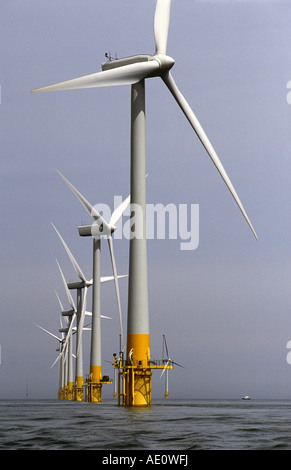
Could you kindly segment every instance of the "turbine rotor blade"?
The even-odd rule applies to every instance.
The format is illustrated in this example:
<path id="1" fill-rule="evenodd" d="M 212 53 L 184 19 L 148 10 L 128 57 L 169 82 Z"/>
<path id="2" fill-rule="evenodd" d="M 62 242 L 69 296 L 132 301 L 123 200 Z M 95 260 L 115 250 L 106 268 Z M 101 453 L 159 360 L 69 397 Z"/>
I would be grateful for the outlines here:
<path id="1" fill-rule="evenodd" d="M 62 354 L 59 354 L 53 363 L 50 368 L 53 368 L 55 364 L 56 364 L 59 359 L 60 361 L 61 355 Z"/>
<path id="2" fill-rule="evenodd" d="M 57 260 L 56 261 L 59 268 L 64 285 L 68 299 L 70 305 L 75 312 L 76 310 L 76 309 L 74 301 L 71 294 L 69 290 L 64 276 L 60 266 Z"/>
<path id="3" fill-rule="evenodd" d="M 163 335 L 164 343 L 167 357 L 169 358 L 169 354 L 167 344 L 165 335 Z"/>
<path id="4" fill-rule="evenodd" d="M 176 364 L 174 365 L 178 366 L 182 368 L 186 368 L 184 366 L 178 363 L 176 363 L 176 362 L 171 360 L 170 362 L 173 364 Z"/>
<path id="5" fill-rule="evenodd" d="M 114 227 L 124 212 L 127 208 L 130 202 L 130 194 L 114 211 L 110 219 L 110 221 L 109 225 Z"/>
<path id="6" fill-rule="evenodd" d="M 161 377 L 162 377 L 166 369 L 164 368 L 160 376 Z M 170 358 L 165 365 L 166 368 L 169 364 L 170 362 Z"/>
<path id="7" fill-rule="evenodd" d="M 55 291 L 55 293 L 57 297 L 60 307 L 61 311 L 65 310 L 64 309 L 64 308 L 59 297 L 58 293 Z"/>
<path id="8" fill-rule="evenodd" d="M 77 350 L 76 355 L 78 356 L 79 354 L 81 342 L 81 338 L 84 325 L 86 311 L 87 297 L 88 287 L 86 286 L 85 285 L 83 298 L 82 309 L 78 327 L 79 329 L 78 339 Z"/>
<path id="9" fill-rule="evenodd" d="M 170 16 L 171 0 L 157 0 L 154 19 L 154 34 L 155 38 L 156 54 L 166 54 L 168 35 Z"/>
<path id="10" fill-rule="evenodd" d="M 33 323 L 33 324 L 47 333 L 51 336 L 56 339 L 60 342 L 62 341 L 61 339 L 49 331 L 39 325 L 35 323 Z"/>
<path id="11" fill-rule="evenodd" d="M 119 318 L 120 324 L 121 344 L 122 345 L 121 349 L 123 349 L 123 331 L 122 320 L 121 309 L 120 296 L 118 280 L 115 259 L 113 249 L 113 244 L 112 237 L 108 235 L 108 242 L 111 260 L 113 270 L 115 285 L 118 307 Z"/>
<path id="12" fill-rule="evenodd" d="M 100 214 L 85 198 L 58 170 L 57 171 L 62 178 L 66 183 L 82 204 L 90 215 L 93 220 L 98 223 L 99 226 L 103 225 L 103 231 L 106 233 L 111 233 L 111 228 L 105 220 Z"/>
<path id="13" fill-rule="evenodd" d="M 85 283 L 87 283 L 87 281 L 84 274 L 81 269 L 76 260 L 69 249 L 67 245 L 61 236 L 59 232 L 56 228 L 53 223 L 51 223 L 52 225 L 59 237 L 69 257 L 76 273 L 81 280 Z"/>
<path id="14" fill-rule="evenodd" d="M 159 67 L 158 62 L 150 60 L 145 62 L 138 62 L 95 73 L 77 78 L 61 82 L 35 89 L 31 90 L 34 93 L 78 89 L 124 85 L 130 85 L 137 82 L 155 72 Z"/>
<path id="15" fill-rule="evenodd" d="M 74 313 L 71 318 L 71 319 L 68 331 L 66 337 L 63 347 L 63 348 L 59 356 L 61 358 L 63 355 L 65 351 L 66 355 L 67 357 L 67 349 L 68 343 L 72 335 L 72 333 L 74 321 L 76 317 L 76 313 Z"/>
<path id="16" fill-rule="evenodd" d="M 232 195 L 241 211 L 248 224 L 252 231 L 256 239 L 258 239 L 257 235 L 252 225 L 240 200 L 226 172 L 223 167 L 221 162 L 200 124 L 186 100 L 179 90 L 170 72 L 169 72 L 162 76 L 164 82 L 174 97 L 188 120 L 198 137 L 220 174 Z"/>
<path id="17" fill-rule="evenodd" d="M 103 276 L 105 277 L 101 277 L 100 280 L 101 283 L 108 282 L 114 280 L 114 276 Z M 116 276 L 118 277 L 118 279 L 126 277 L 128 277 L 127 273 L 126 275 L 120 275 Z"/>
<path id="18" fill-rule="evenodd" d="M 57 170 L 56 170 L 62 178 L 72 191 L 77 197 L 85 208 L 92 218 L 94 220 L 101 218 L 101 215 L 84 197 L 68 180 Z"/>

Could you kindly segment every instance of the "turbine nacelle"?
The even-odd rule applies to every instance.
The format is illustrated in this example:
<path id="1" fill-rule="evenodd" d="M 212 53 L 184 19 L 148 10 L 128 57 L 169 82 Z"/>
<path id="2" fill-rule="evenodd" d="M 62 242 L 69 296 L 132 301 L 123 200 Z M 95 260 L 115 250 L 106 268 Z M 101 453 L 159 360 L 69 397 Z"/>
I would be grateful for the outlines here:
<path id="1" fill-rule="evenodd" d="M 110 60 L 104 63 L 102 63 L 102 71 L 110 70 L 128 65 L 135 64 L 139 62 L 147 62 L 151 60 L 152 60 L 153 56 L 152 55 L 144 54 L 140 54 L 138 55 L 130 56 L 118 59 L 112 60 Z"/>
<path id="2" fill-rule="evenodd" d="M 73 316 L 75 312 L 74 310 L 64 310 L 66 311 L 62 311 L 62 316 Z"/>
<path id="3" fill-rule="evenodd" d="M 157 61 L 159 66 L 153 71 L 149 71 L 149 74 L 145 73 L 145 78 L 154 77 L 162 75 L 170 70 L 175 64 L 175 60 L 169 56 L 161 53 L 156 53 L 158 54 L 152 55 L 142 54 L 123 58 L 119 59 L 111 60 L 102 64 L 102 71 L 106 71 L 131 65 L 137 64 L 142 62 L 146 62 Z"/>
<path id="4" fill-rule="evenodd" d="M 117 227 L 115 226 L 111 226 L 107 225 L 105 228 L 104 224 L 93 223 L 95 224 L 79 226 L 78 228 L 79 234 L 79 235 L 84 237 L 89 236 L 99 238 L 102 236 L 111 236 L 111 234 L 115 231 Z"/>
<path id="5" fill-rule="evenodd" d="M 93 279 L 89 280 L 91 281 L 76 281 L 68 282 L 67 285 L 70 290 L 81 289 L 85 288 L 83 287 L 88 287 L 92 285 L 93 283 Z"/>
<path id="6" fill-rule="evenodd" d="M 68 333 L 69 328 L 67 327 L 63 327 L 65 328 L 61 328 L 60 327 L 59 332 L 64 333 Z"/>

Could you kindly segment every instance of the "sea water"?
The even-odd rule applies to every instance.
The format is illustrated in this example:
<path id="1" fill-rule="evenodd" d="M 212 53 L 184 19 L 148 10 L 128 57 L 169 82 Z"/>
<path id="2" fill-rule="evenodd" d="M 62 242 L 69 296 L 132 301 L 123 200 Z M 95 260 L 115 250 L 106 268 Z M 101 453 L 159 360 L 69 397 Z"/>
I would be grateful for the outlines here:
<path id="1" fill-rule="evenodd" d="M 168 400 L 154 401 L 149 408 L 127 408 L 117 405 L 116 400 L 105 400 L 99 404 L 58 400 L 0 400 L 0 450 L 100 450 L 106 458 L 120 455 L 117 451 L 126 451 L 130 456 L 136 451 L 155 451 L 169 456 L 173 452 L 183 457 L 188 452 L 199 450 L 291 450 L 291 401 L 261 400 Z"/>

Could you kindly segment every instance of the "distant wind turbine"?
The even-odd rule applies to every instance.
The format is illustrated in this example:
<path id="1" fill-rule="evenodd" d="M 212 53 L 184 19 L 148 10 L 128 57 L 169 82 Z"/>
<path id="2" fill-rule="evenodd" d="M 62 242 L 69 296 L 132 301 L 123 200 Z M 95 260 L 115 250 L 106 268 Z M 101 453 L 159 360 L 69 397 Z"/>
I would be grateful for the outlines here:
<path id="1" fill-rule="evenodd" d="M 79 390 L 83 387 L 83 369 L 82 346 L 82 335 L 84 328 L 84 321 L 86 315 L 92 316 L 92 313 L 86 310 L 87 294 L 87 290 L 93 283 L 93 279 L 89 280 L 88 281 L 68 246 L 53 223 L 52 225 L 60 239 L 67 253 L 75 271 L 81 282 L 73 282 L 67 284 L 69 289 L 77 289 L 77 295 L 78 299 L 77 306 L 77 330 L 76 353 L 76 385 Z M 102 276 L 99 282 L 104 283 L 114 280 L 114 276 Z M 111 319 L 111 317 L 100 315 L 100 318 Z M 119 275 L 118 278 L 128 277 L 126 275 Z M 82 301 L 82 289 L 84 290 L 83 299 L 83 304 Z M 72 308 L 75 308 L 74 303 Z"/>
<path id="2" fill-rule="evenodd" d="M 87 280 L 84 274 L 72 253 L 68 247 L 68 246 L 52 222 L 52 225 L 59 237 L 71 261 L 73 266 L 76 273 L 80 279 L 80 282 L 70 282 L 67 284 L 69 289 L 75 289 L 84 288 L 84 297 L 86 301 L 87 295 L 87 291 L 89 287 L 93 285 L 93 279 Z M 87 315 L 92 317 L 92 313 L 86 310 L 86 305 L 82 308 L 80 318 L 80 322 L 79 326 L 81 331 L 83 330 L 85 317 Z M 100 279 L 101 284 L 107 282 L 114 280 L 114 276 L 102 276 Z M 78 356 L 80 350 L 81 344 L 81 339 L 78 339 L 77 343 L 76 356 Z M 117 275 L 118 279 L 124 278 L 129 276 L 127 275 Z M 99 315 L 105 319 L 110 319 L 112 318 L 104 315 Z"/>
<path id="3" fill-rule="evenodd" d="M 166 380 L 165 381 L 165 398 L 168 398 L 169 394 L 168 385 L 168 375 L 169 367 L 173 365 L 174 364 L 180 367 L 184 368 L 185 367 L 175 362 L 170 358 L 167 345 L 166 338 L 164 334 L 163 337 L 163 350 L 162 355 L 164 368 L 161 374 L 161 378 L 165 371 Z M 164 348 L 167 356 L 166 363 L 164 360 Z"/>
<path id="4" fill-rule="evenodd" d="M 106 221 L 100 214 L 62 174 L 58 172 L 63 179 L 85 208 L 90 215 L 93 221 L 92 225 L 79 227 L 79 234 L 82 236 L 93 236 L 93 290 L 92 313 L 91 353 L 90 364 L 90 375 L 92 383 L 100 384 L 101 380 L 101 335 L 100 312 L 100 290 L 101 274 L 100 266 L 101 236 L 107 237 L 115 285 L 118 308 L 120 327 L 120 333 L 123 343 L 123 324 L 122 320 L 120 296 L 119 285 L 113 246 L 112 234 L 116 229 L 116 224 L 130 203 L 130 196 L 127 197 L 113 212 L 109 222 Z M 94 396 L 93 400 L 98 397 L 96 401 L 101 400 L 101 388 Z"/>
<path id="5" fill-rule="evenodd" d="M 73 399 L 73 388 L 74 384 L 73 377 L 73 362 L 72 339 L 72 333 L 75 317 L 76 319 L 77 310 L 74 301 L 70 292 L 67 285 L 64 275 L 60 266 L 57 260 L 56 260 L 63 282 L 69 303 L 72 309 L 67 311 L 62 311 L 62 315 L 68 318 L 68 329 L 66 337 L 62 351 L 60 353 L 59 357 L 62 357 L 63 354 L 65 354 L 65 358 L 68 362 L 68 376 L 67 380 L 68 392 L 67 398 L 70 400 Z"/>
<path id="6" fill-rule="evenodd" d="M 90 215 L 94 223 L 93 224 L 79 227 L 79 232 L 81 236 L 92 236 L 97 239 L 99 239 L 103 236 L 107 237 L 113 273 L 113 277 L 115 282 L 116 295 L 117 299 L 120 325 L 121 342 L 123 343 L 123 329 L 121 309 L 119 287 L 118 280 L 119 276 L 117 274 L 116 264 L 113 247 L 112 234 L 116 229 L 116 224 L 130 203 L 130 195 L 114 210 L 110 219 L 109 224 L 100 214 L 68 180 L 58 171 L 59 174 L 79 200 Z M 124 275 L 120 277 L 125 277 L 128 275 Z"/>
<path id="7" fill-rule="evenodd" d="M 63 395 L 65 384 L 65 377 L 64 364 L 64 360 L 63 358 L 60 362 L 59 369 L 59 390 L 58 392 L 59 398 L 63 398 L 62 393 Z M 61 351 L 63 347 L 65 339 L 65 333 L 61 331 L 61 337 L 59 337 L 41 326 L 36 323 L 34 323 L 34 325 L 41 329 L 58 341 L 59 345 L 59 347 L 56 351 Z M 61 306 L 61 303 L 57 293 L 56 294 Z M 62 324 L 61 319 L 60 317 L 61 328 L 59 329 L 62 329 Z"/>

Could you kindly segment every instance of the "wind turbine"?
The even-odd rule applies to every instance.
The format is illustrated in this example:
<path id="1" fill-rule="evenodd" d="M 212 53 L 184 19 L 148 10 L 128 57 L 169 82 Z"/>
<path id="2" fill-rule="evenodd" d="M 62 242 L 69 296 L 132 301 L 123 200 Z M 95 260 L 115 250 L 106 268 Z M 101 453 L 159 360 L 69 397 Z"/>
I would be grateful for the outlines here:
<path id="1" fill-rule="evenodd" d="M 57 292 L 55 291 L 60 307 L 60 313 L 61 311 L 60 320 L 60 326 L 59 331 L 62 335 L 63 341 L 59 349 L 59 355 L 54 362 L 51 367 L 52 368 L 59 359 L 60 365 L 59 364 L 60 381 L 59 379 L 60 384 L 58 396 L 62 399 L 66 399 L 67 395 L 67 372 L 68 364 L 65 357 L 62 353 L 64 346 L 65 341 L 69 326 L 68 318 L 64 318 L 68 326 L 64 328 L 62 322 L 62 313 L 64 310 L 64 308 Z M 60 356 L 61 353 L 61 358 Z"/>
<path id="2" fill-rule="evenodd" d="M 79 227 L 79 234 L 82 236 L 93 236 L 93 289 L 92 312 L 92 327 L 91 346 L 90 373 L 91 392 L 89 389 L 89 401 L 101 401 L 101 342 L 100 305 L 100 281 L 101 283 L 100 266 L 101 236 L 107 236 L 115 286 L 118 308 L 120 327 L 120 333 L 123 343 L 123 330 L 121 309 L 120 296 L 117 271 L 113 247 L 112 233 L 116 230 L 116 224 L 128 206 L 130 201 L 130 195 L 113 211 L 109 224 L 100 214 L 62 174 L 58 172 L 63 179 L 85 208 L 93 220 L 93 224 L 88 226 L 83 226 Z"/>
<path id="3" fill-rule="evenodd" d="M 151 372 L 149 365 L 150 349 L 149 326 L 146 235 L 145 220 L 146 198 L 146 188 L 144 176 L 146 172 L 145 143 L 145 80 L 154 77 L 161 78 L 174 98 L 192 127 L 231 193 L 254 235 L 257 240 L 257 235 L 235 190 L 219 158 L 193 111 L 177 86 L 170 71 L 174 65 L 175 60 L 167 55 L 167 45 L 170 16 L 171 0 L 157 0 L 154 18 L 155 53 L 153 55 L 145 54 L 114 60 L 102 64 L 102 71 L 88 75 L 32 90 L 32 92 L 43 92 L 123 85 L 131 85 L 131 203 L 139 205 L 142 209 L 143 217 L 137 223 L 143 227 L 143 239 L 131 237 L 130 245 L 127 334 L 127 356 L 132 349 L 135 366 L 143 365 L 143 372 L 135 376 L 135 383 L 129 385 L 126 394 L 128 398 L 127 405 L 149 405 L 151 400 L 150 391 Z"/>
<path id="4" fill-rule="evenodd" d="M 75 383 L 74 398 L 77 402 L 83 400 L 83 356 L 82 341 L 83 325 L 80 320 L 83 310 L 83 305 L 86 310 L 86 298 L 84 299 L 85 301 L 82 306 L 82 291 L 79 287 L 77 290 L 77 310 L 71 297 L 72 296 L 68 297 L 71 304 L 71 306 L 74 311 L 74 316 L 76 313 L 77 321 L 77 330 L 76 328 L 77 336 L 77 342 L 76 340 L 77 348 L 75 369 Z M 56 231 L 58 230 L 53 226 Z M 73 324 L 73 318 L 72 320 L 72 326 Z M 70 334 L 72 334 L 72 329 Z"/>
<path id="5" fill-rule="evenodd" d="M 60 319 L 60 328 L 59 330 L 61 334 L 61 338 L 44 328 L 36 323 L 34 323 L 34 325 L 41 329 L 57 340 L 59 343 L 59 347 L 56 351 L 62 351 L 64 344 L 65 340 L 65 336 L 68 330 L 68 328 L 63 328 L 61 317 Z M 59 373 L 59 398 L 64 398 L 64 388 L 66 383 L 65 380 L 64 362 L 64 358 L 62 357 L 60 362 Z M 51 368 L 54 366 L 58 359 L 57 357 L 57 360 L 52 364 Z M 61 306 L 61 304 L 58 294 L 57 296 L 59 301 Z M 62 305 L 61 307 L 62 311 L 63 311 Z M 87 330 L 87 327 L 83 328 Z M 72 333 L 74 334 L 76 330 Z"/>
<path id="6" fill-rule="evenodd" d="M 67 385 L 67 399 L 72 401 L 73 397 L 73 388 L 74 384 L 73 379 L 73 363 L 72 340 L 72 334 L 73 326 L 77 311 L 74 301 L 70 292 L 67 285 L 64 275 L 60 266 L 57 260 L 56 261 L 59 269 L 64 285 L 68 300 L 72 310 L 65 311 L 67 310 L 62 310 L 62 315 L 68 318 L 68 327 L 66 337 L 63 348 L 59 355 L 60 359 L 65 353 L 65 358 L 68 362 L 68 366 L 67 372 L 68 370 Z"/>
<path id="7" fill-rule="evenodd" d="M 127 197 L 114 211 L 108 223 L 100 214 L 64 176 L 58 171 L 59 174 L 79 200 L 93 219 L 93 224 L 79 227 L 79 234 L 82 236 L 91 236 L 99 240 L 103 236 L 107 237 L 113 273 L 113 278 L 115 282 L 116 295 L 117 299 L 120 326 L 121 344 L 123 344 L 123 329 L 119 289 L 118 278 L 123 277 L 127 277 L 127 275 L 118 276 L 117 273 L 116 265 L 113 247 L 112 233 L 116 230 L 116 224 L 130 203 L 130 196 Z M 112 276 L 107 278 L 103 280 L 111 280 Z"/>
<path id="8" fill-rule="evenodd" d="M 59 330 L 62 335 L 62 344 L 60 350 L 59 348 L 60 353 L 54 362 L 51 367 L 53 367 L 56 362 L 60 361 L 60 369 L 61 373 L 60 384 L 62 384 L 60 388 L 59 396 L 62 398 L 67 398 L 67 390 L 64 389 L 67 388 L 68 364 L 67 357 L 63 353 L 65 350 L 66 339 L 68 334 L 69 328 L 69 321 L 67 317 L 65 318 L 67 325 L 66 327 L 63 327 L 62 322 L 62 317 L 60 318 L 61 326 Z M 76 356 L 76 382 L 75 380 L 76 387 L 74 395 L 74 400 L 80 401 L 83 396 L 83 389 L 78 389 L 79 386 L 78 381 L 78 377 L 82 377 L 83 372 L 83 368 L 82 355 L 77 358 Z M 61 315 L 66 312 L 56 291 L 56 293 L 60 306 L 61 310 Z M 81 304 L 81 295 L 78 300 L 77 311 L 82 308 Z M 74 326 L 71 330 L 71 334 L 78 333 L 78 328 Z M 82 331 L 91 330 L 91 328 L 87 326 L 83 326 Z"/>
<path id="9" fill-rule="evenodd" d="M 57 229 L 52 222 L 52 225 L 59 237 L 71 261 L 75 271 L 81 282 L 70 282 L 67 284 L 69 289 L 84 289 L 84 298 L 86 299 L 87 295 L 87 291 L 89 287 L 93 285 L 93 279 L 87 280 L 83 272 L 72 253 L 68 247 L 68 246 Z M 92 313 L 87 311 L 85 305 L 84 309 L 82 308 L 80 316 L 80 328 L 82 332 L 84 325 L 85 315 L 92 316 Z M 100 284 L 114 280 L 114 276 L 103 276 L 100 279 Z M 81 339 L 78 339 L 77 343 L 77 347 L 76 354 L 78 356 L 81 345 Z M 118 275 L 117 278 L 120 279 L 129 276 L 127 275 Z M 104 315 L 99 315 L 103 318 L 108 319 L 112 318 Z"/>
<path id="10" fill-rule="evenodd" d="M 165 398 L 168 398 L 169 394 L 168 385 L 168 374 L 169 368 L 173 368 L 170 366 L 174 364 L 180 367 L 184 368 L 183 366 L 173 361 L 169 356 L 169 354 L 166 339 L 164 334 L 163 336 L 163 345 L 162 360 L 164 367 L 160 377 L 166 372 L 165 389 Z M 167 357 L 166 363 L 164 360 L 164 347 Z"/>
<path id="11" fill-rule="evenodd" d="M 63 343 L 64 339 L 63 333 L 62 332 L 62 336 L 60 339 L 58 336 L 47 330 L 41 326 L 35 323 L 34 324 L 34 325 L 41 329 L 57 340 L 59 343 L 59 347 L 57 350 L 62 348 Z M 59 383 L 59 397 L 60 395 L 64 385 L 63 376 L 63 370 L 62 363 L 60 363 Z"/>
<path id="12" fill-rule="evenodd" d="M 83 369 L 82 346 L 82 335 L 84 328 L 85 315 L 92 316 L 92 313 L 87 311 L 86 308 L 87 290 L 93 283 L 93 279 L 87 280 L 83 272 L 69 248 L 54 224 L 52 222 L 52 225 L 60 239 L 67 253 L 75 271 L 81 282 L 72 282 L 67 284 L 69 289 L 77 289 L 77 330 L 76 353 L 76 376 L 75 381 L 77 390 L 76 395 L 80 397 L 82 395 L 81 390 L 83 390 Z M 112 281 L 115 276 L 102 276 L 100 280 L 101 283 Z M 111 319 L 111 317 L 100 315 L 101 318 Z M 118 278 L 128 277 L 126 275 L 119 275 Z M 84 290 L 83 297 L 83 306 L 82 303 L 82 289 Z"/>
<path id="13" fill-rule="evenodd" d="M 59 369 L 59 386 L 58 397 L 61 399 L 65 398 L 65 387 L 66 383 L 65 380 L 65 369 L 64 358 L 62 358 L 60 362 Z M 61 337 L 59 337 L 39 325 L 35 323 L 33 324 L 44 331 L 54 338 L 59 342 L 59 348 L 56 350 L 61 352 L 64 346 L 65 338 L 66 333 L 64 328 L 63 328 L 61 316 L 60 317 L 60 327 L 59 332 L 61 333 Z M 61 313 L 64 310 L 60 299 L 57 293 L 58 292 L 55 292 L 61 309 Z M 56 361 L 55 360 L 51 367 L 51 369 L 54 365 Z"/>

